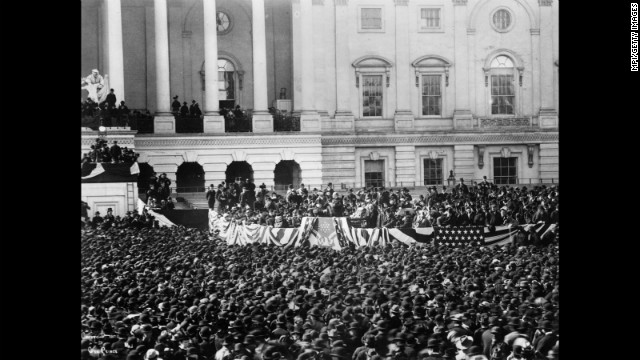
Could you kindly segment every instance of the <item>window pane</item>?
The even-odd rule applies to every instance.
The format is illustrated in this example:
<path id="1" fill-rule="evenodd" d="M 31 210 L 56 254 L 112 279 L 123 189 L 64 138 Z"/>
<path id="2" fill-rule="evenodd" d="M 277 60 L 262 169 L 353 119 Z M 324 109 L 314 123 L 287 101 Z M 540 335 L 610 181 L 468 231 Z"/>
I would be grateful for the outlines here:
<path id="1" fill-rule="evenodd" d="M 443 183 L 442 164 L 442 159 L 423 159 L 424 171 L 424 185 L 438 185 Z"/>
<path id="2" fill-rule="evenodd" d="M 363 75 L 363 117 L 368 116 L 382 116 L 382 75 Z"/>
<path id="3" fill-rule="evenodd" d="M 384 160 L 375 160 L 377 161 L 369 160 L 365 160 L 365 180 L 366 186 L 370 186 L 379 187 L 384 185 Z"/>
<path id="4" fill-rule="evenodd" d="M 423 83 L 423 115 L 440 115 L 441 101 L 441 75 L 422 75 Z"/>
<path id="5" fill-rule="evenodd" d="M 362 29 L 381 29 L 382 27 L 381 8 L 361 8 L 361 23 Z"/>

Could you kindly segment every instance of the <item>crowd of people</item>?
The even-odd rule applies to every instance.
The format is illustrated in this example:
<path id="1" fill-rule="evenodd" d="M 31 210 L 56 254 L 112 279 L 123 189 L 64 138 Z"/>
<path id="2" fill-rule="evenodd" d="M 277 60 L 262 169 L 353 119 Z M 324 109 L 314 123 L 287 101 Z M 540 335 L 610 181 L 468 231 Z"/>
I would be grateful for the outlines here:
<path id="1" fill-rule="evenodd" d="M 120 147 L 115 139 L 111 147 L 109 147 L 107 138 L 98 137 L 93 145 L 91 145 L 89 153 L 83 154 L 83 158 L 80 160 L 82 165 L 94 163 L 111 163 L 116 164 L 120 163 L 129 164 L 136 162 L 139 155 L 127 147 Z"/>
<path id="2" fill-rule="evenodd" d="M 158 228 L 159 224 L 151 214 L 145 209 L 141 215 L 135 211 L 127 211 L 125 215 L 121 217 L 118 215 L 114 216 L 112 208 L 108 208 L 107 212 L 103 217 L 99 211 L 95 212 L 93 217 L 89 217 L 89 210 L 92 210 L 87 203 L 81 200 L 82 213 L 81 220 L 81 228 L 89 230 L 94 229 L 108 230 L 109 229 L 130 229 L 153 228 Z"/>
<path id="3" fill-rule="evenodd" d="M 541 222 L 557 224 L 559 220 L 559 186 L 535 186 L 531 188 L 523 187 L 498 186 L 486 180 L 468 187 L 462 178 L 455 187 L 438 189 L 434 186 L 429 188 L 427 195 L 412 196 L 407 188 L 393 190 L 382 187 L 366 187 L 358 190 L 350 189 L 341 193 L 335 189 L 331 183 L 324 189 L 308 189 L 302 183 L 297 189 L 291 184 L 285 194 L 270 193 L 263 184 L 258 187 L 249 179 L 236 178 L 234 183 L 221 183 L 216 188 L 211 184 L 206 193 L 209 206 L 221 216 L 229 215 L 231 219 L 241 224 L 257 224 L 278 227 L 299 227 L 302 217 L 329 216 L 350 217 L 353 226 L 409 228 L 439 226 L 487 226 L 491 229 L 504 225 L 517 226 Z"/>
<path id="4" fill-rule="evenodd" d="M 85 123 L 95 120 L 97 118 L 102 126 L 129 126 L 129 120 L 131 112 L 124 101 L 120 101 L 119 105 L 117 105 L 117 99 L 113 88 L 111 89 L 105 100 L 99 104 L 90 97 L 83 101 L 81 101 L 81 117 Z"/>
<path id="5" fill-rule="evenodd" d="M 171 197 L 171 185 L 172 183 L 165 173 L 160 174 L 160 176 L 156 176 L 156 172 L 149 178 L 149 190 L 146 191 L 147 206 L 152 209 L 157 210 L 173 210 L 175 206 Z"/>
<path id="6" fill-rule="evenodd" d="M 188 105 L 186 101 L 181 105 L 179 99 L 178 101 L 178 96 L 174 96 L 173 101 L 171 106 L 172 112 L 174 116 L 186 117 L 199 118 L 203 114 L 196 100 L 192 100 L 191 105 Z"/>
<path id="7" fill-rule="evenodd" d="M 559 324 L 558 241 L 543 247 L 507 245 L 502 246 L 453 248 L 428 244 L 408 247 L 396 242 L 383 247 L 344 248 L 340 251 L 318 247 L 285 248 L 262 244 L 231 246 L 204 231 L 177 226 L 156 228 L 127 225 L 120 226 L 96 226 L 82 231 L 81 359 L 120 360 L 162 359 L 167 360 L 313 360 L 559 359 Z"/>

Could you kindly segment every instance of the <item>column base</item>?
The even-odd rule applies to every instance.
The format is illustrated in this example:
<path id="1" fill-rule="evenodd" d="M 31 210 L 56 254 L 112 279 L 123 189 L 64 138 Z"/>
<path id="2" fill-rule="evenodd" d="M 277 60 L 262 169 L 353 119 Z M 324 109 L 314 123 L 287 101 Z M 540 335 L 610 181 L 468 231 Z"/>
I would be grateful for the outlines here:
<path id="1" fill-rule="evenodd" d="M 273 120 L 273 116 L 269 113 L 265 111 L 256 111 L 252 113 L 252 117 L 253 133 L 266 133 L 273 132 L 274 127 Z"/>
<path id="2" fill-rule="evenodd" d="M 410 110 L 396 110 L 394 117 L 394 127 L 396 131 L 410 130 L 414 130 L 414 116 Z"/>
<path id="3" fill-rule="evenodd" d="M 346 111 L 336 111 L 333 122 L 334 124 L 333 130 L 338 131 L 346 131 L 355 132 L 355 118 L 351 111 Z"/>
<path id="4" fill-rule="evenodd" d="M 205 114 L 203 121 L 203 133 L 225 133 L 225 121 L 223 116 L 219 115 L 209 114 Z"/>
<path id="5" fill-rule="evenodd" d="M 538 120 L 540 128 L 554 128 L 558 127 L 558 115 L 556 110 L 552 108 L 541 108 L 539 112 L 539 118 Z"/>
<path id="6" fill-rule="evenodd" d="M 465 129 L 473 128 L 473 117 L 470 110 L 462 109 L 454 109 L 453 121 L 454 129 Z"/>
<path id="7" fill-rule="evenodd" d="M 175 118 L 171 113 L 156 113 L 154 117 L 154 133 L 158 134 L 163 133 L 172 133 L 170 134 L 176 133 L 176 129 Z"/>
<path id="8" fill-rule="evenodd" d="M 321 119 L 320 115 L 315 111 L 311 110 L 311 111 L 302 110 L 300 117 L 300 132 L 306 132 L 321 131 Z"/>

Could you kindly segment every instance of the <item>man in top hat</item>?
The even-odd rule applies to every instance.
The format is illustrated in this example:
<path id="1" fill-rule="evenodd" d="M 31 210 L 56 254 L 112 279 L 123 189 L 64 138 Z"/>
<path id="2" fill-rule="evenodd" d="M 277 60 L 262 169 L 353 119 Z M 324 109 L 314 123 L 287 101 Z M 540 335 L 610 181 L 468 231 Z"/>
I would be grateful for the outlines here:
<path id="1" fill-rule="evenodd" d="M 209 209 L 214 209 L 215 207 L 216 198 L 217 192 L 213 184 L 210 184 L 209 188 L 206 193 L 206 198 L 208 203 Z"/>
<path id="2" fill-rule="evenodd" d="M 173 112 L 176 116 L 179 113 L 180 109 L 181 106 L 177 95 L 173 97 L 173 101 L 171 106 L 172 110 L 172 114 Z"/>
<path id="3" fill-rule="evenodd" d="M 103 217 L 100 216 L 100 212 L 96 210 L 95 215 L 92 219 L 92 224 L 93 228 L 95 228 L 102 224 L 104 220 Z"/>
<path id="4" fill-rule="evenodd" d="M 117 101 L 116 96 L 114 92 L 114 89 L 110 89 L 110 91 L 108 95 L 106 96 L 106 100 L 107 106 L 109 110 L 115 109 Z"/>
<path id="5" fill-rule="evenodd" d="M 121 159 L 120 159 L 122 155 L 122 151 L 120 147 L 117 143 L 117 141 L 114 141 L 113 144 L 110 149 L 110 153 L 112 160 L 113 163 L 119 163 Z"/>

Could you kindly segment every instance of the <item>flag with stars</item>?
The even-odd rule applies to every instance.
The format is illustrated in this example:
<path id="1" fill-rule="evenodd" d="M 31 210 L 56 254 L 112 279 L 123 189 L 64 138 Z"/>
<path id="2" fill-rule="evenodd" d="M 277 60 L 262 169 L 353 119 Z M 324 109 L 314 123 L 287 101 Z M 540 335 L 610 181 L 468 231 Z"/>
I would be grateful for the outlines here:
<path id="1" fill-rule="evenodd" d="M 434 227 L 433 235 L 435 244 L 438 245 L 442 245 L 451 247 L 478 246 L 484 244 L 484 228 L 481 226 L 470 226 L 468 227 Z"/>

